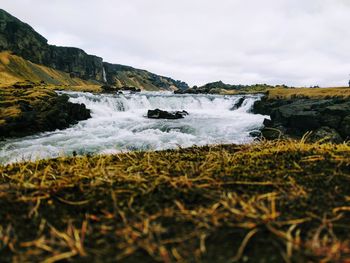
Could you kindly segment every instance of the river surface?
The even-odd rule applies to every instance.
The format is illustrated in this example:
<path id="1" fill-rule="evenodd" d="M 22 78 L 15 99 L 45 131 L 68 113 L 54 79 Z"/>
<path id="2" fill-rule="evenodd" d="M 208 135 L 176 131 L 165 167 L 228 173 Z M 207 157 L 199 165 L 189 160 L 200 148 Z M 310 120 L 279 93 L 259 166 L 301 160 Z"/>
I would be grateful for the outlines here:
<path id="1" fill-rule="evenodd" d="M 70 101 L 76 103 L 84 103 L 91 111 L 92 118 L 74 125 L 67 129 L 48 132 L 16 139 L 10 139 L 0 142 L 0 160 L 2 164 L 27 160 L 33 160 L 71 155 L 75 152 L 79 154 L 102 154 L 122 152 L 134 150 L 158 150 L 199 145 L 230 143 L 242 144 L 251 142 L 253 139 L 249 133 L 260 128 L 266 116 L 252 114 L 250 111 L 255 101 L 260 99 L 259 95 L 246 95 L 242 105 L 236 109 L 234 107 L 242 96 L 200 95 L 175 95 L 171 93 L 157 92 L 144 92 L 136 94 L 112 95 L 97 95 L 89 93 L 71 92 L 63 92 L 70 96 Z M 190 114 L 183 119 L 175 120 L 167 120 L 149 119 L 145 117 L 148 110 L 157 108 L 170 111 L 185 110 Z"/>

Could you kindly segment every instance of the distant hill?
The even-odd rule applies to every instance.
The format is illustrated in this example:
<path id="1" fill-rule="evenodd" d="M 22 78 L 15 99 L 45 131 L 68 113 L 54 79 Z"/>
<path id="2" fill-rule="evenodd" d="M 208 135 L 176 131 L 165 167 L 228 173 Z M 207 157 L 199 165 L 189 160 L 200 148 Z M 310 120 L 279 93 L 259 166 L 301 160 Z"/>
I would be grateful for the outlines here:
<path id="1" fill-rule="evenodd" d="M 163 89 L 167 90 L 188 88 L 187 84 L 183 82 L 174 80 L 170 78 L 157 75 L 144 70 L 137 69 L 122 65 L 107 63 L 100 57 L 89 55 L 81 49 L 70 47 L 60 47 L 48 44 L 48 41 L 38 33 L 29 25 L 23 22 L 1 9 L 0 10 L 0 51 L 8 51 L 33 63 L 43 65 L 47 67 L 69 73 L 71 77 L 76 77 L 85 80 L 91 80 L 114 85 L 118 87 L 125 86 L 135 86 L 142 89 L 151 90 L 156 90 Z"/>
<path id="2" fill-rule="evenodd" d="M 226 84 L 221 81 L 216 81 L 218 82 L 214 82 L 206 84 L 203 86 L 199 87 L 195 87 L 195 89 L 202 90 L 206 90 L 206 91 L 223 89 L 226 90 L 245 91 L 249 90 L 250 91 L 257 91 L 264 90 L 277 87 L 287 87 L 285 86 L 275 86 L 264 84 L 244 85 L 239 85 Z"/>
<path id="3" fill-rule="evenodd" d="M 226 84 L 221 81 L 217 81 L 215 82 L 211 82 L 199 87 L 195 86 L 191 88 L 178 90 L 174 93 L 181 94 L 215 94 L 230 95 L 242 93 L 261 93 L 271 89 L 278 88 L 292 88 L 285 85 L 278 85 L 274 86 L 265 84 L 243 85 L 237 84 L 239 85 Z"/>

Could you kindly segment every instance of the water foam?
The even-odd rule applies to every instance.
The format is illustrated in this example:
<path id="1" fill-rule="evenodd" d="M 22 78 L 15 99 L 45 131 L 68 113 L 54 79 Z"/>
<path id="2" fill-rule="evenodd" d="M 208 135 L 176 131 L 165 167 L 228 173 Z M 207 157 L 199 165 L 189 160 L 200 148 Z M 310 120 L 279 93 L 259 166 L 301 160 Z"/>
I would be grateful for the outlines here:
<path id="1" fill-rule="evenodd" d="M 92 118 L 81 122 L 65 130 L 60 130 L 14 139 L 9 139 L 0 143 L 0 163 L 8 163 L 25 160 L 31 160 L 56 157 L 66 155 L 71 155 L 74 151 L 80 154 L 89 153 L 113 153 L 134 150 L 157 150 L 198 145 L 225 143 L 247 143 L 253 141 L 249 135 L 250 131 L 260 128 L 265 116 L 251 114 L 250 110 L 254 102 L 261 97 L 257 95 L 246 96 L 243 104 L 237 110 L 232 110 L 234 106 L 243 96 L 195 95 L 177 95 L 161 92 L 143 92 L 139 94 L 109 95 L 99 95 L 88 93 L 64 92 L 70 96 L 70 102 L 83 103 L 92 111 Z M 186 110 L 191 114 L 184 119 L 174 120 L 155 120 L 146 118 L 147 110 L 156 108 L 172 111 L 177 110 Z"/>

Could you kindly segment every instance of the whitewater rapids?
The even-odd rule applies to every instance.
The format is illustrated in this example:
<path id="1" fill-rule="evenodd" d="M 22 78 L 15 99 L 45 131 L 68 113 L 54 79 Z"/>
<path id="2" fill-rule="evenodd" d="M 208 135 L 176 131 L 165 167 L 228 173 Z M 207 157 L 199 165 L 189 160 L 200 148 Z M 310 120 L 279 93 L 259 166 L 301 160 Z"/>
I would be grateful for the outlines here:
<path id="1" fill-rule="evenodd" d="M 158 150 L 199 145 L 231 143 L 241 144 L 250 142 L 254 139 L 249 135 L 251 131 L 259 130 L 266 116 L 252 114 L 250 111 L 255 101 L 260 99 L 260 95 L 252 95 L 244 96 L 244 103 L 237 109 L 233 108 L 243 96 L 199 95 L 175 95 L 170 93 L 154 92 L 144 92 L 136 94 L 113 95 L 72 92 L 60 92 L 68 95 L 73 103 L 84 103 L 91 111 L 92 118 L 72 126 L 68 129 L 42 133 L 36 135 L 7 140 L 0 142 L 0 163 L 4 164 L 27 160 L 33 160 L 72 155 L 74 151 L 78 154 L 100 154 L 115 153 L 136 150 Z M 183 119 L 171 120 L 149 119 L 145 117 L 148 110 L 157 108 L 170 111 L 185 110 L 190 114 Z"/>

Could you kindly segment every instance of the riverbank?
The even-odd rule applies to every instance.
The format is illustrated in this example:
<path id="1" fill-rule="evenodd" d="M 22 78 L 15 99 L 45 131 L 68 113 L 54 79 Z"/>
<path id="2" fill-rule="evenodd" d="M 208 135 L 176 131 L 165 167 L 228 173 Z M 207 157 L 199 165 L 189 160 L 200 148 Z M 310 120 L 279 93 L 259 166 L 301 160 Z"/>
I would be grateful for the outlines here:
<path id="1" fill-rule="evenodd" d="M 345 144 L 306 144 L 301 141 L 275 141 L 242 146 L 229 145 L 153 152 L 136 152 L 107 156 L 64 158 L 5 166 L 0 166 L 0 204 L 0 251 L 2 262 L 25 261 L 57 262 L 61 260 L 72 260 L 76 262 L 141 262 L 173 262 L 177 261 L 224 262 L 233 261 L 256 262 L 312 262 L 321 261 L 346 262 L 350 257 L 349 237 L 350 147 Z"/>
<path id="2" fill-rule="evenodd" d="M 308 139 L 312 141 L 327 140 L 337 143 L 342 143 L 350 138 L 350 88 L 325 88 L 323 89 L 291 89 L 269 90 L 266 95 L 261 101 L 257 101 L 253 108 L 253 112 L 259 114 L 269 115 L 271 119 L 265 119 L 262 131 L 262 136 L 268 139 L 274 139 L 286 137 L 299 138 L 303 137 L 307 133 L 309 133 Z"/>
<path id="3" fill-rule="evenodd" d="M 90 119 L 90 110 L 86 109 L 85 104 L 75 104 L 68 101 L 68 96 L 64 95 L 58 95 L 55 91 L 51 90 L 44 86 L 28 82 L 18 83 L 10 87 L 6 87 L 0 88 L 0 137 L 19 137 L 45 131 L 52 131 L 58 129 L 63 129 L 82 120 Z"/>

